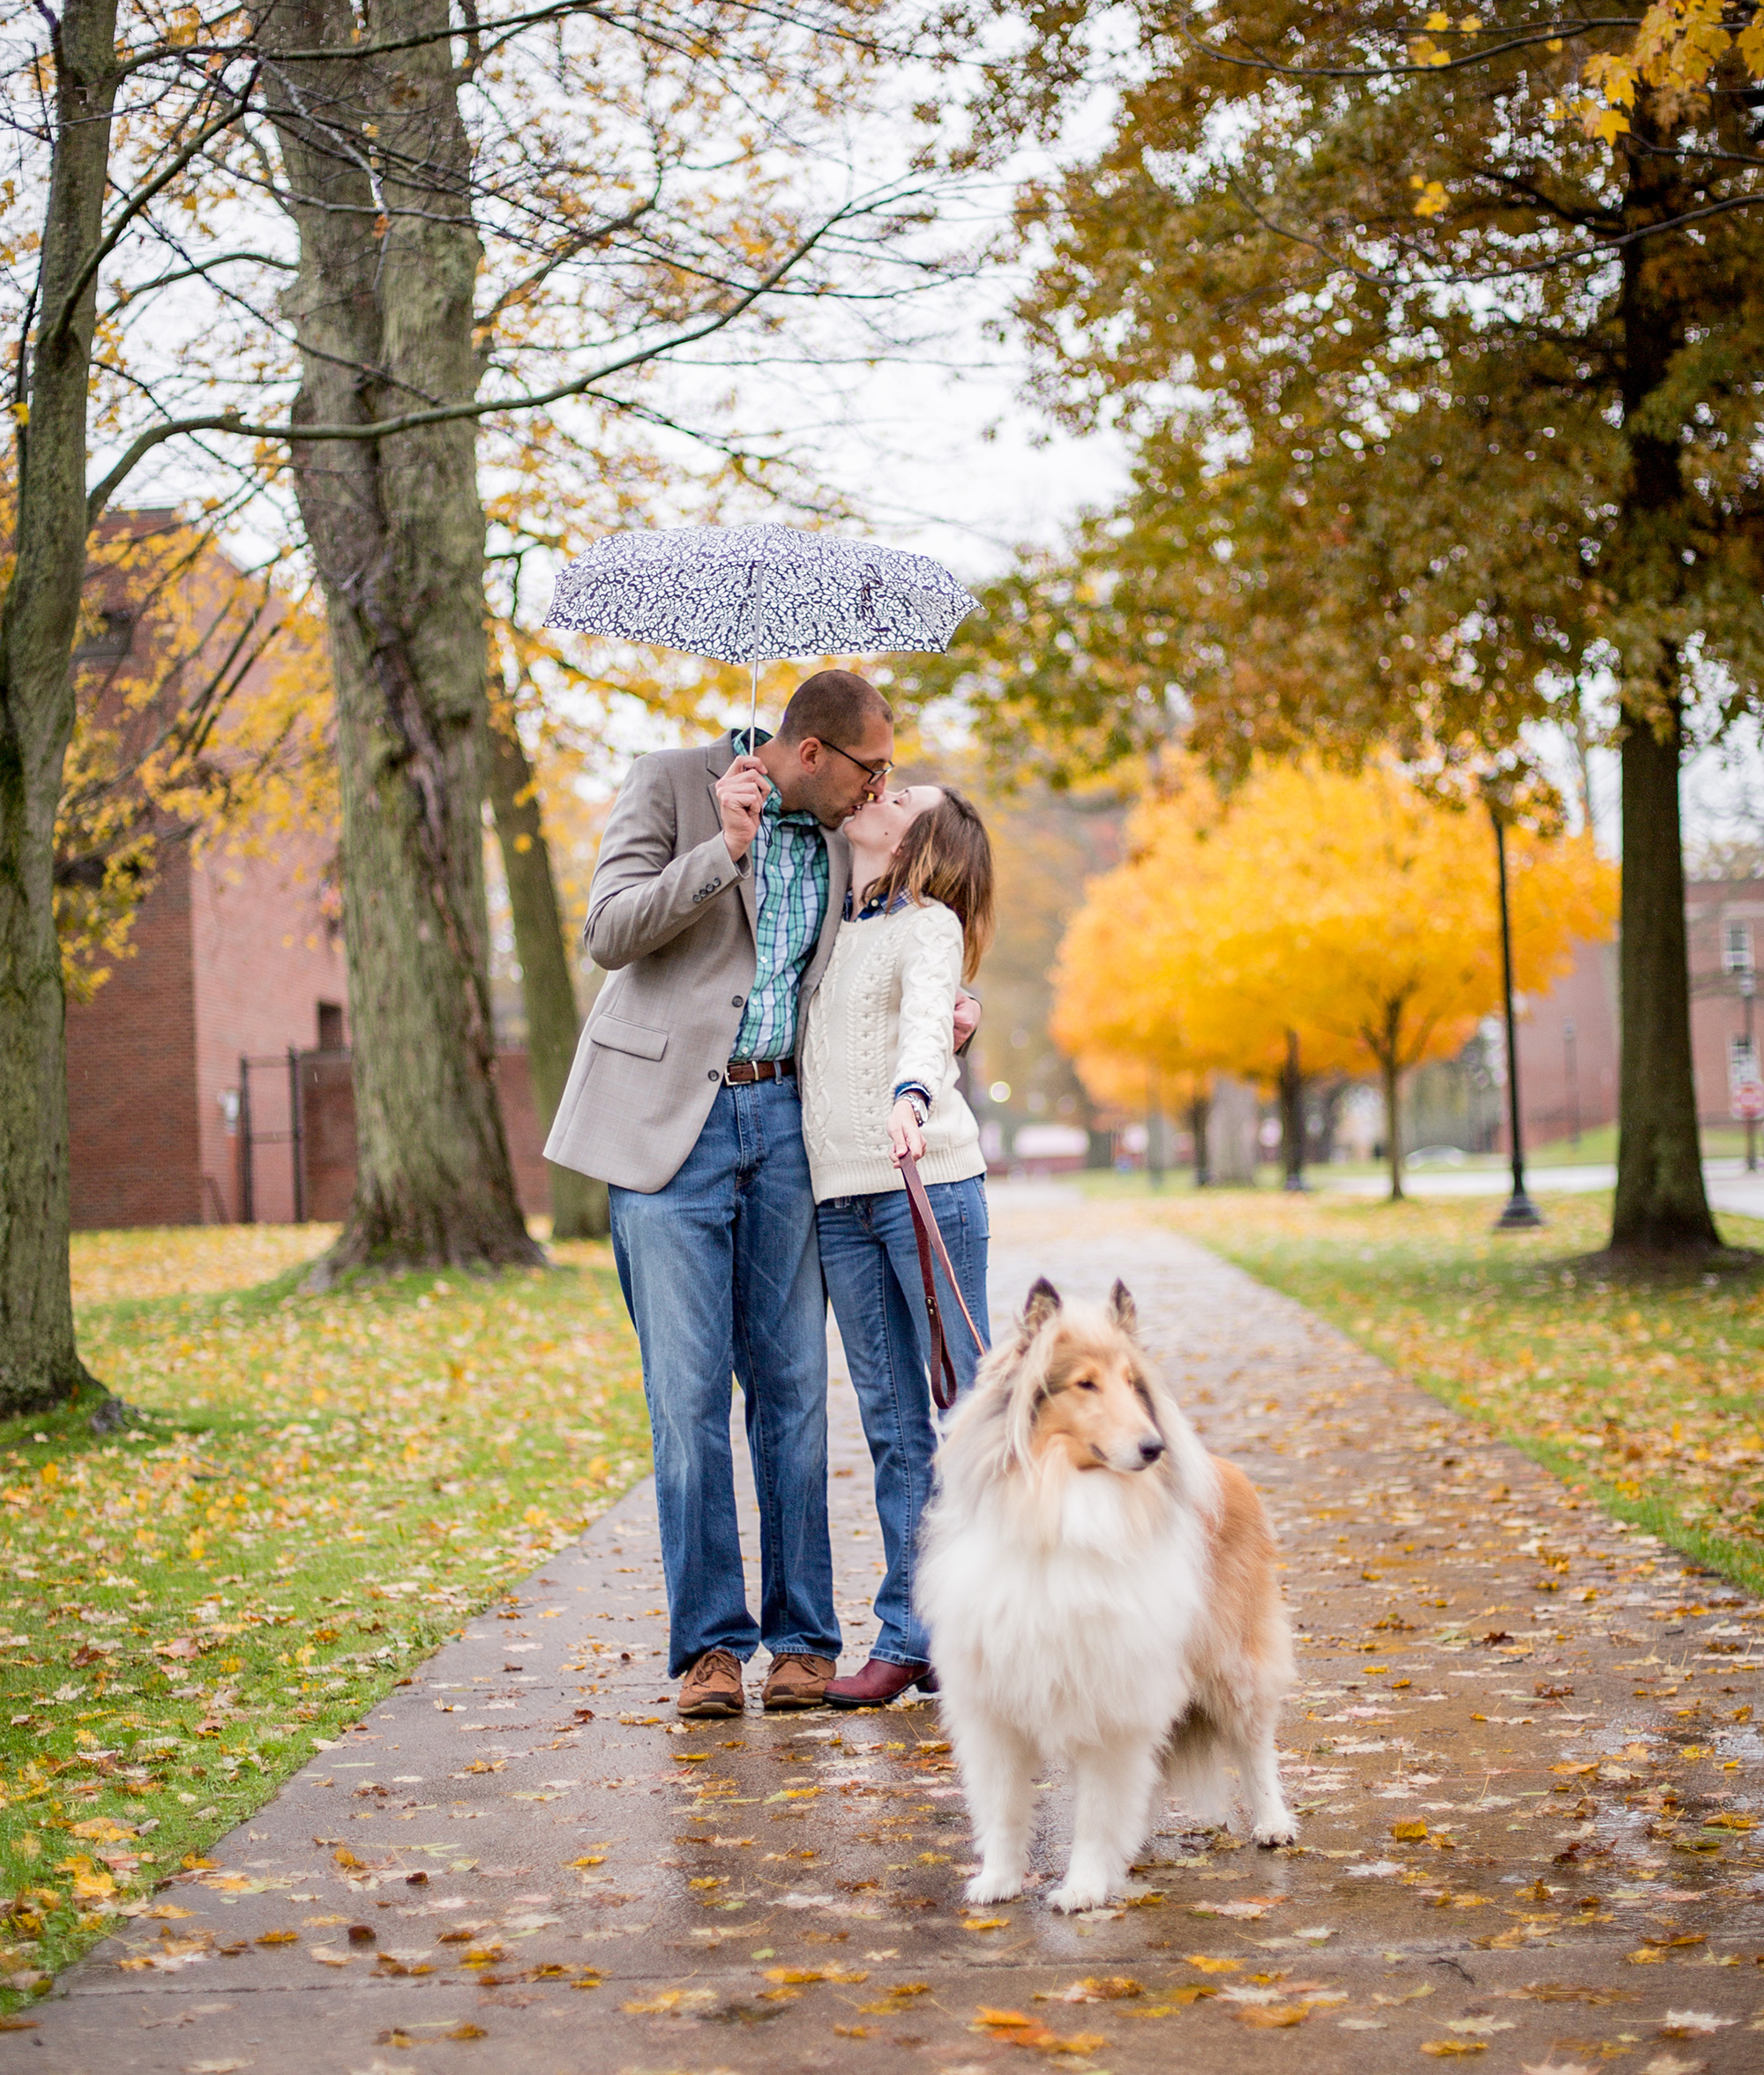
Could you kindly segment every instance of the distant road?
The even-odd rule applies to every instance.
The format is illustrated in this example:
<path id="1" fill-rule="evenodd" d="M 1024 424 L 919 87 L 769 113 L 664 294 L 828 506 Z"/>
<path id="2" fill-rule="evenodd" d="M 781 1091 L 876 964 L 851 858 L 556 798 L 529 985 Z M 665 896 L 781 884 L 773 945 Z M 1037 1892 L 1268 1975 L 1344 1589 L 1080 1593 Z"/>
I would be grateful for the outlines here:
<path id="1" fill-rule="evenodd" d="M 1504 1168 L 1426 1168 L 1404 1172 L 1404 1191 L 1414 1196 L 1502 1196 L 1511 1189 L 1510 1170 Z M 1706 1187 L 1712 1207 L 1738 1214 L 1764 1217 L 1764 1171 L 1748 1175 L 1737 1157 L 1704 1161 Z M 1616 1167 L 1609 1164 L 1527 1168 L 1527 1189 L 1533 1193 L 1605 1191 L 1616 1186 Z M 1310 1169 L 1314 1186 L 1339 1192 L 1373 1197 L 1387 1193 L 1388 1182 L 1379 1176 L 1332 1176 L 1326 1167 Z"/>

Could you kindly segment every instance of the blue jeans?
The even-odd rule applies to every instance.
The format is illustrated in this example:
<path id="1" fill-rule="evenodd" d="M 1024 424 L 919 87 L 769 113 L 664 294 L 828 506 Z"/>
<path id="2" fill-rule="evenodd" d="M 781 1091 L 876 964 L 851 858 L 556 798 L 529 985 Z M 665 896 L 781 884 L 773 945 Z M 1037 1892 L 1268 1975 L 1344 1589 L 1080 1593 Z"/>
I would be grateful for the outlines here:
<path id="1" fill-rule="evenodd" d="M 669 1608 L 669 1676 L 681 1676 L 707 1650 L 725 1649 L 744 1662 L 762 1639 L 772 1653 L 838 1657 L 841 1638 L 833 1605 L 827 1496 L 826 1298 L 817 1249 L 814 1205 L 794 1079 L 721 1088 L 695 1146 L 672 1180 L 654 1194 L 610 1188 L 612 1239 L 621 1285 L 639 1341 L 653 1439 L 662 1555 Z M 739 1382 L 760 1512 L 761 1618 L 757 1625 L 748 1609 L 737 1524 L 729 1428 L 733 1377 Z"/>
<path id="2" fill-rule="evenodd" d="M 930 1330 L 908 1198 L 904 1190 L 827 1199 L 818 1206 L 821 1261 L 872 1457 L 876 1504 L 883 1533 L 886 1572 L 874 1604 L 880 1631 L 872 1654 L 889 1662 L 916 1663 L 929 1660 L 928 1639 L 911 1603 L 919 1520 L 930 1494 L 936 1441 L 929 1381 Z M 968 1310 L 983 1332 L 987 1332 L 986 1273 L 989 1221 L 983 1180 L 976 1178 L 928 1186 L 927 1194 Z M 971 1385 L 981 1355 L 937 1265 L 939 1302 L 961 1390 Z"/>

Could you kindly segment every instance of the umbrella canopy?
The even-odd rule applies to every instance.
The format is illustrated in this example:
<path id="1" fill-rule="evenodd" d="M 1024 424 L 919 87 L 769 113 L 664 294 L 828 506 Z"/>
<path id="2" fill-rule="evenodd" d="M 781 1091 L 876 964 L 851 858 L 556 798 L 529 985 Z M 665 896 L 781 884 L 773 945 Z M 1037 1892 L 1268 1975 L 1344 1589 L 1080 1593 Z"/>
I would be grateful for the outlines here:
<path id="1" fill-rule="evenodd" d="M 609 534 L 569 564 L 558 578 L 545 626 L 609 636 L 752 666 L 774 657 L 944 650 L 959 623 L 978 602 L 941 565 L 928 557 L 881 545 L 773 524 L 736 527 L 628 531 Z"/>

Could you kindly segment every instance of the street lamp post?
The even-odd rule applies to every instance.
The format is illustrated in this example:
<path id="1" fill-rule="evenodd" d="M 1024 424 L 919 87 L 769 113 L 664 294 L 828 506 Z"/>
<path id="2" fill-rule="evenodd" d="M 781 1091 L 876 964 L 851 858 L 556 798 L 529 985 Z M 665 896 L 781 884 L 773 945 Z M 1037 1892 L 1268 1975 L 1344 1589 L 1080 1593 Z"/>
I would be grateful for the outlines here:
<path id="1" fill-rule="evenodd" d="M 1749 1066 L 1754 1080 L 1758 1079 L 1754 1032 L 1755 973 L 1749 965 L 1738 974 L 1738 986 L 1744 1004 L 1745 1040 Z M 1757 1117 L 1749 1114 L 1745 1120 L 1745 1168 L 1749 1173 L 1757 1170 Z"/>
<path id="2" fill-rule="evenodd" d="M 1516 1042 L 1508 885 L 1504 825 L 1496 802 L 1491 797 L 1488 802 L 1496 841 L 1503 967 L 1504 1004 L 1513 1184 L 1512 1193 L 1495 1225 L 1498 1231 L 1540 1227 L 1544 1220 L 1525 1190 L 1518 1058 Z"/>
<path id="3" fill-rule="evenodd" d="M 1571 1142 L 1578 1148 L 1581 1134 L 1577 1067 L 1576 1026 L 1573 1019 L 1565 1019 L 1563 1026 L 1566 1092 L 1567 1099 Z"/>

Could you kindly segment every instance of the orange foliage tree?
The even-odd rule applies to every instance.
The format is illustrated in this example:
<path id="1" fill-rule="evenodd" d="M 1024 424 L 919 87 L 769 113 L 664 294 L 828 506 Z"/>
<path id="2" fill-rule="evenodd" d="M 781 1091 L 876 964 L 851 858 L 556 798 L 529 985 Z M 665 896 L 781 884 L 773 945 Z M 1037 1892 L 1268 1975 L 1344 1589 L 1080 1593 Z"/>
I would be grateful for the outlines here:
<path id="1" fill-rule="evenodd" d="M 1183 1071 L 1223 1070 L 1269 1082 L 1295 1054 L 1309 1071 L 1376 1072 L 1386 1097 L 1392 1198 L 1402 1196 L 1398 1094 L 1401 1076 L 1422 1063 L 1454 1055 L 1501 998 L 1499 925 L 1492 838 L 1482 816 L 1430 799 L 1392 769 L 1375 767 L 1356 775 L 1284 765 L 1261 767 L 1224 802 L 1190 783 L 1176 799 L 1141 810 L 1132 862 L 1093 884 L 1061 949 L 1057 1031 L 1065 1043 Z M 1609 936 L 1617 907 L 1617 872 L 1586 837 L 1554 838 L 1517 827 L 1508 836 L 1515 985 L 1538 992 L 1569 965 L 1576 941 Z"/>

